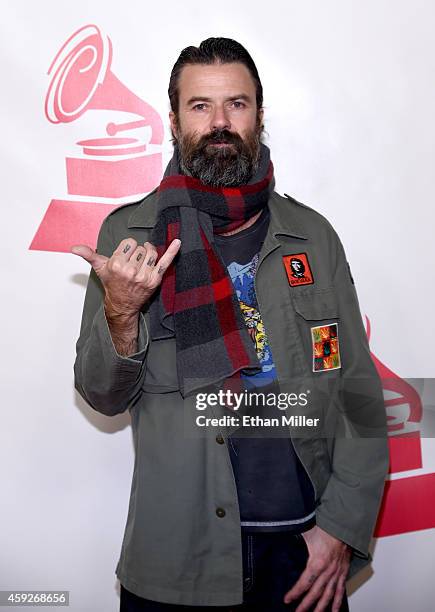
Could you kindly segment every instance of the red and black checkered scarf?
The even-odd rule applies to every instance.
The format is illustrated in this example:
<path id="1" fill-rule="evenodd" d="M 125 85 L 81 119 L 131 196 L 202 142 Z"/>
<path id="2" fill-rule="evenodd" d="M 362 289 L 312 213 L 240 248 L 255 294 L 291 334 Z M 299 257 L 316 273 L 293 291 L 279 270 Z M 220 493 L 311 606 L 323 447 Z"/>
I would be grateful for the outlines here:
<path id="1" fill-rule="evenodd" d="M 163 277 L 160 289 L 150 306 L 150 328 L 152 340 L 175 337 L 178 382 L 183 396 L 211 384 L 220 382 L 231 377 L 240 377 L 241 369 L 260 370 L 260 364 L 252 341 L 248 333 L 234 288 L 226 267 L 214 245 L 214 234 L 224 233 L 236 229 L 265 207 L 274 184 L 272 164 L 268 147 L 262 143 L 257 172 L 247 184 L 234 188 L 207 187 L 198 179 L 182 174 L 179 167 L 177 147 L 158 188 L 157 219 L 151 238 L 160 257 L 175 237 L 181 240 L 180 250 Z"/>

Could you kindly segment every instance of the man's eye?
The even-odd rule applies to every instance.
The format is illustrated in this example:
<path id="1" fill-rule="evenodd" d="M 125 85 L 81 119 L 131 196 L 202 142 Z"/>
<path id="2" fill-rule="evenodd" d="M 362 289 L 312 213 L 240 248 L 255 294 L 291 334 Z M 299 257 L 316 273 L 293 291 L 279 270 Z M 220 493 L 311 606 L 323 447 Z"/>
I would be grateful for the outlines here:
<path id="1" fill-rule="evenodd" d="M 199 104 L 195 104 L 193 108 L 195 110 L 200 110 L 198 111 L 205 110 L 205 109 L 207 105 L 204 103 L 197 103 Z"/>
<path id="2" fill-rule="evenodd" d="M 243 108 L 246 105 L 243 102 L 239 101 L 233 101 L 233 106 L 237 109 Z"/>

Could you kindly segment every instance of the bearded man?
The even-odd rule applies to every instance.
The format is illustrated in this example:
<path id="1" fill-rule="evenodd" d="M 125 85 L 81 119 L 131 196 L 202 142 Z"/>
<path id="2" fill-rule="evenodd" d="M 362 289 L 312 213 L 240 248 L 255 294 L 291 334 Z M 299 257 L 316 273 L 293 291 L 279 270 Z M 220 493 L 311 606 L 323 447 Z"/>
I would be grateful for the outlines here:
<path id="1" fill-rule="evenodd" d="M 370 561 L 369 546 L 383 489 L 388 460 L 382 388 L 371 358 L 352 278 L 340 240 L 328 221 L 314 210 L 276 192 L 269 148 L 263 143 L 263 90 L 256 66 L 245 48 L 232 39 L 212 38 L 182 51 L 172 71 L 169 87 L 174 152 L 158 188 L 141 201 L 119 207 L 102 223 L 96 252 L 84 244 L 71 249 L 92 265 L 86 296 L 74 370 L 76 389 L 94 409 L 108 416 L 130 411 L 135 450 L 135 464 L 127 523 L 116 574 L 121 582 L 121 611 L 238 609 L 271 612 L 282 610 L 348 610 L 345 580 Z M 236 414 L 231 388 L 273 392 L 289 383 L 300 390 L 299 380 L 309 380 L 310 390 L 289 396 L 288 411 L 300 416 L 319 411 L 323 430 L 303 436 L 287 429 L 285 435 L 242 435 L 239 426 L 218 425 L 201 434 L 187 435 L 195 422 L 195 397 L 207 398 L 212 415 Z M 260 401 L 259 413 L 278 416 L 277 407 Z M 299 260 L 303 275 L 295 274 L 294 261 Z M 252 412 L 247 399 L 242 409 Z"/>

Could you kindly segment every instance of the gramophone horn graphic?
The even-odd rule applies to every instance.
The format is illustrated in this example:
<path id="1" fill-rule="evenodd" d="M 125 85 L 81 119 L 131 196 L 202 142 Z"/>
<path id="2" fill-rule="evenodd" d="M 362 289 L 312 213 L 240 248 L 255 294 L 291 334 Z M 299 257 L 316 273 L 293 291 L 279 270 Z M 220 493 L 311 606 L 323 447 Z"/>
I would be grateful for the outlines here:
<path id="1" fill-rule="evenodd" d="M 100 115 L 107 118 L 107 111 L 122 116 L 120 121 L 108 121 L 105 126 L 105 136 L 80 140 L 76 143 L 77 153 L 66 157 L 67 197 L 52 200 L 30 246 L 30 249 L 63 252 L 68 252 L 72 244 L 85 243 L 94 247 L 102 220 L 121 203 L 138 199 L 153 189 L 162 177 L 162 145 L 164 134 L 161 117 L 155 109 L 128 89 L 110 70 L 112 55 L 112 42 L 94 25 L 86 25 L 75 32 L 64 44 L 55 57 L 48 71 L 51 78 L 45 102 L 45 115 L 52 124 L 64 124 L 77 120 L 88 111 L 100 111 Z"/>

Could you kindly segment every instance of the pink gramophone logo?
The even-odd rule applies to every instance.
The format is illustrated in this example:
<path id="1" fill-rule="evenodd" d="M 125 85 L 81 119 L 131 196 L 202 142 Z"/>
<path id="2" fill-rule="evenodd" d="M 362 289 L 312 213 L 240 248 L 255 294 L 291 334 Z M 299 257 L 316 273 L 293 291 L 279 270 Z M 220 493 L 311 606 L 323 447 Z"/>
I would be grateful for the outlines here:
<path id="1" fill-rule="evenodd" d="M 423 416 L 423 408 L 420 394 L 412 384 L 398 376 L 372 353 L 370 353 L 382 382 L 386 407 L 390 456 L 390 464 L 389 477 L 386 483 L 385 491 L 374 535 L 378 537 L 387 536 L 435 527 L 435 472 L 428 466 L 423 466 L 423 460 L 421 438 L 421 424 Z M 367 317 L 367 335 L 369 340 L 371 330 L 370 323 Z"/>
<path id="2" fill-rule="evenodd" d="M 162 161 L 163 123 L 157 111 L 127 88 L 111 71 L 112 49 L 111 41 L 94 25 L 86 25 L 75 32 L 64 44 L 55 57 L 48 71 L 51 78 L 45 102 L 45 115 L 52 124 L 75 122 L 87 111 L 111 111 L 115 117 L 120 111 L 123 120 L 119 122 L 109 121 L 105 127 L 106 135 L 100 137 L 80 140 L 76 144 L 78 153 L 66 157 L 67 198 L 52 199 L 29 249 L 50 251 L 69 252 L 71 245 L 81 243 L 95 246 L 99 228 L 104 218 L 120 204 L 119 198 L 135 200 L 154 189 L 162 177 Z M 125 121 L 126 112 L 129 120 Z"/>

